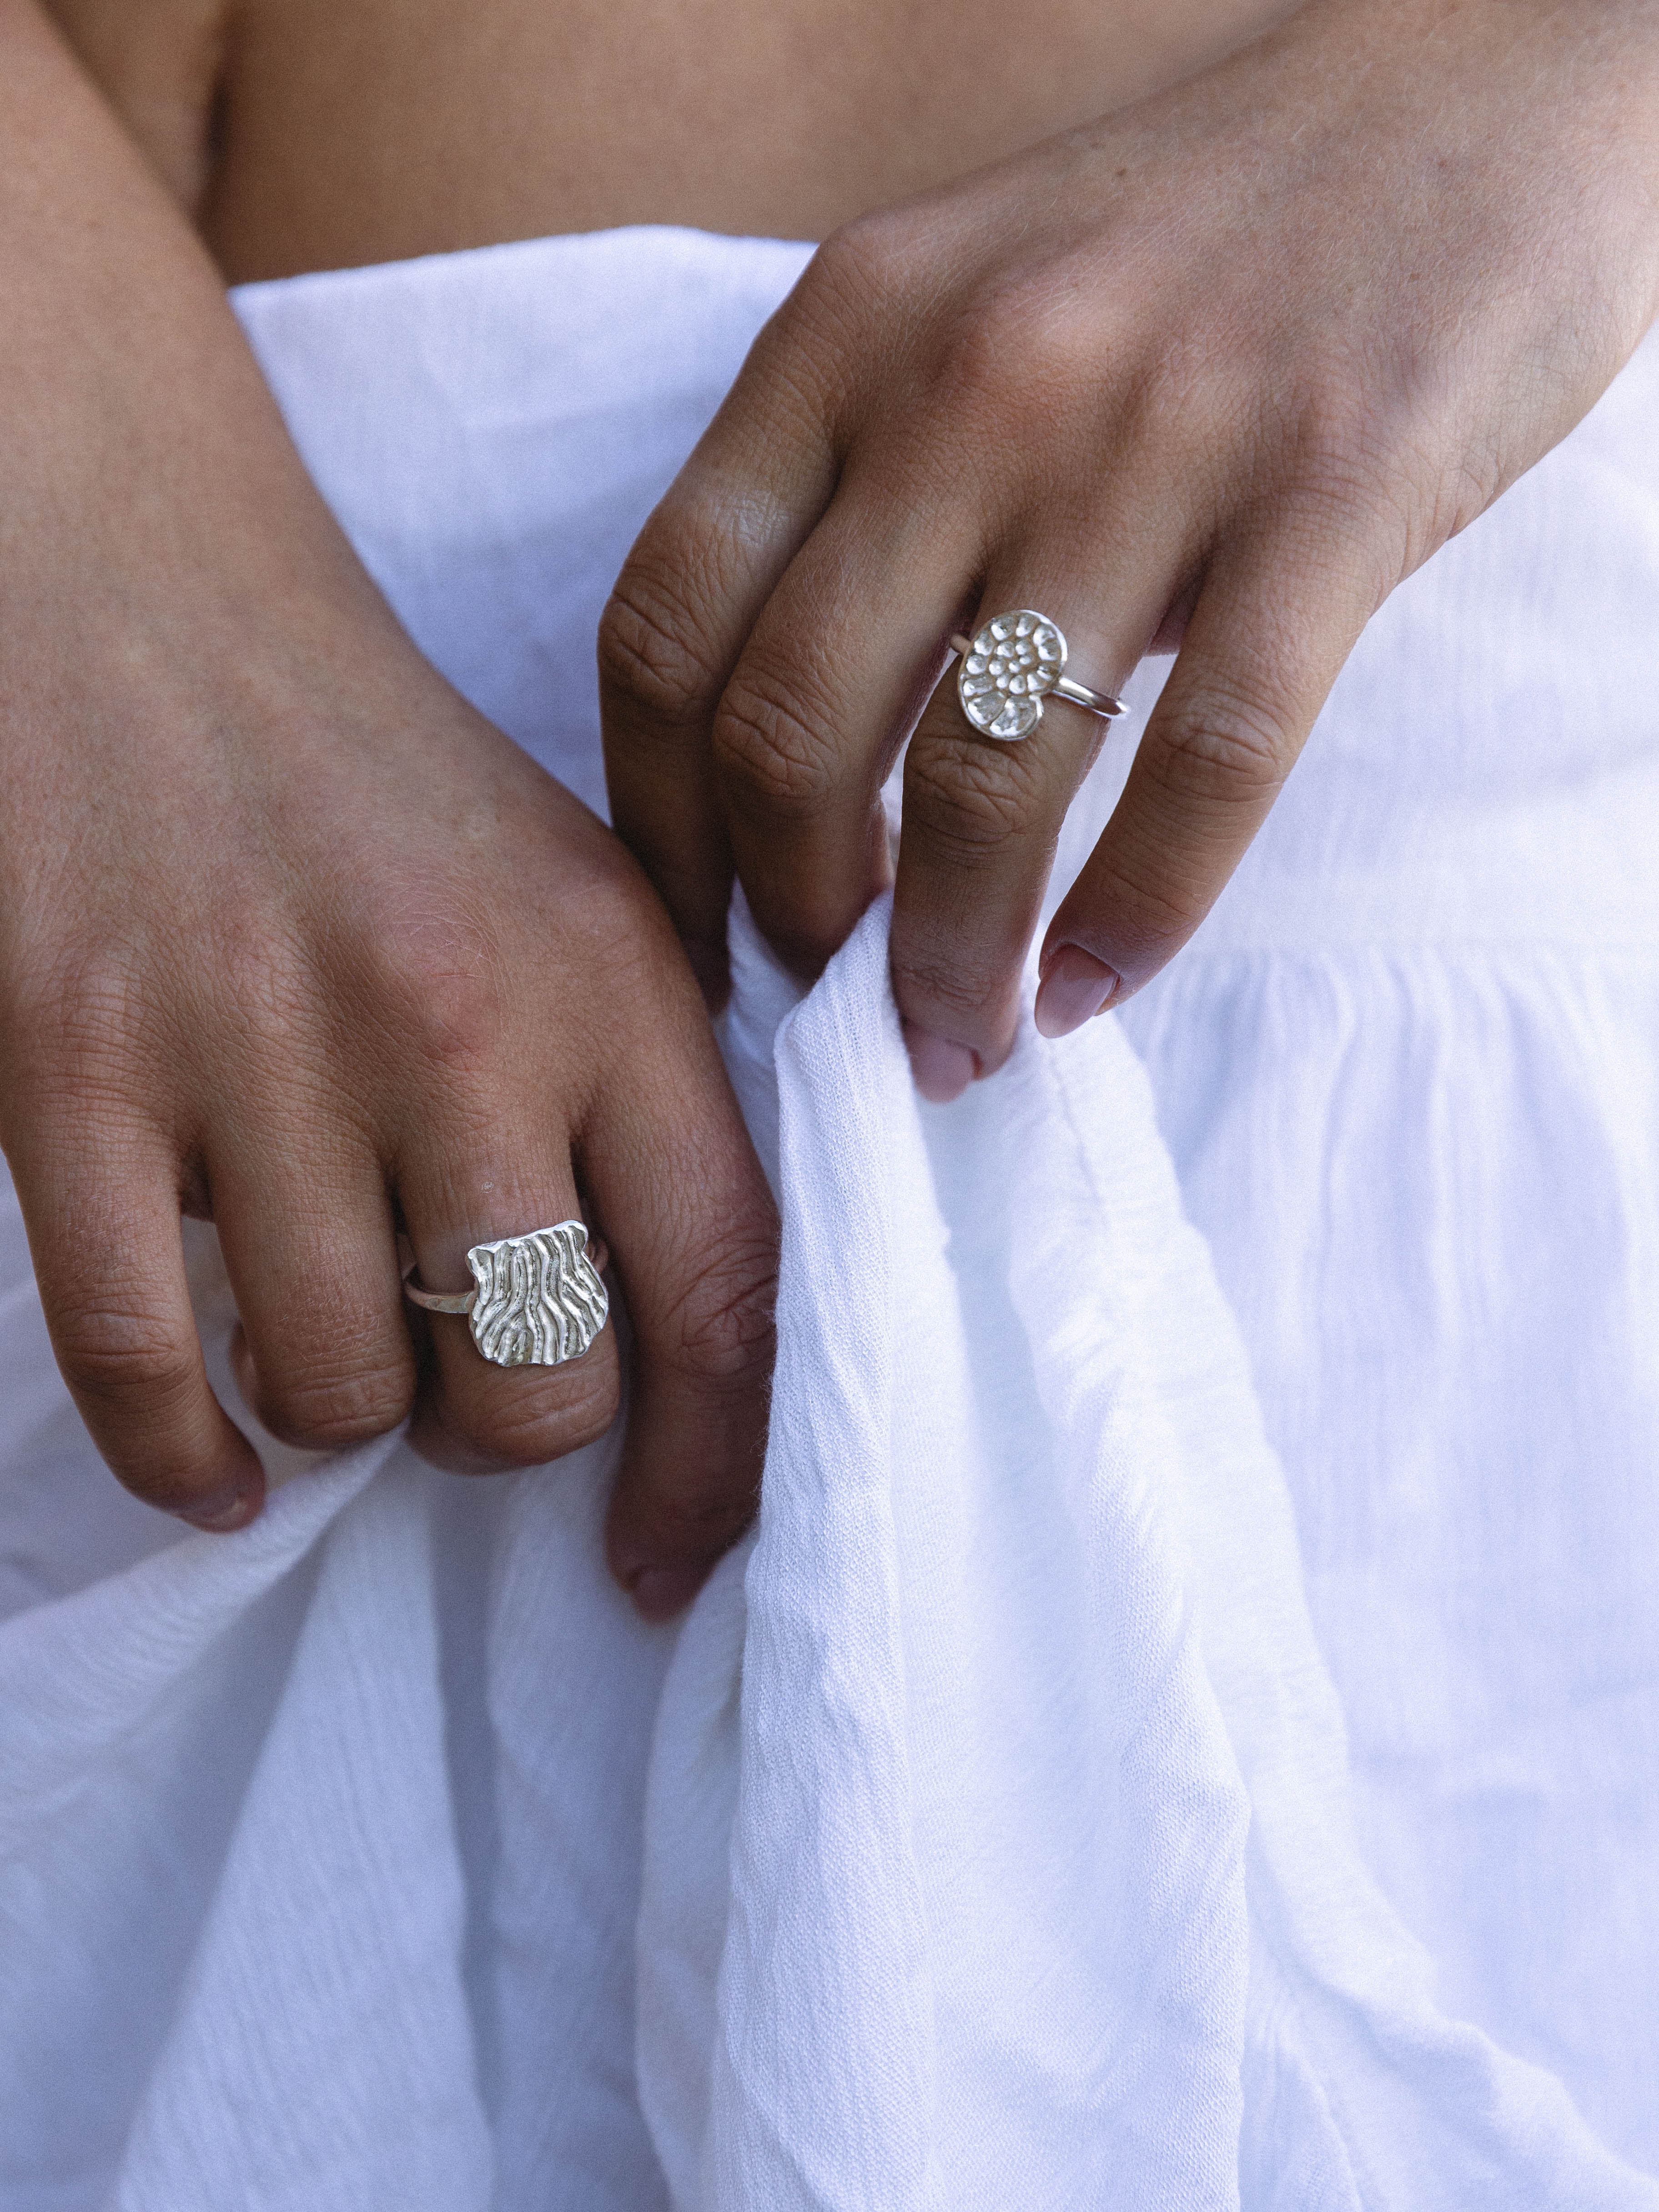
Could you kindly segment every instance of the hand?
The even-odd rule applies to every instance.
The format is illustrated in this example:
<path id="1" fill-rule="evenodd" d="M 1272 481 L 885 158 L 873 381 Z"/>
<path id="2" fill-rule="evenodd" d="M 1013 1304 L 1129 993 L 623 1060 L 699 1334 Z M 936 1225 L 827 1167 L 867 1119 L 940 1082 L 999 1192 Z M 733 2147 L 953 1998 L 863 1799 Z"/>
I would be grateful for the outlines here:
<path id="1" fill-rule="evenodd" d="M 259 1510 L 260 1462 L 210 1391 L 185 1284 L 179 1209 L 215 1219 L 245 1330 L 240 1380 L 270 1431 L 311 1448 L 352 1445 L 414 1416 L 414 1439 L 431 1458 L 463 1470 L 544 1462 L 599 1436 L 618 1406 L 616 1331 L 565 1367 L 501 1370 L 481 1358 L 462 1320 L 432 1318 L 416 1361 L 393 1236 L 405 1227 L 428 1288 L 466 1288 L 469 1245 L 583 1214 L 610 1245 L 635 1337 L 629 1431 L 609 1528 L 611 1565 L 648 1614 L 679 1607 L 751 1515 L 765 1431 L 775 1227 L 771 1205 L 672 928 L 633 862 L 598 821 L 442 684 L 400 633 L 307 483 L 209 269 L 78 93 L 34 23 L 0 3 L 0 131 L 11 125 L 24 203 L 0 228 L 0 376 L 15 428 L 0 458 L 0 1137 L 15 1172 L 53 1344 L 73 1396 L 110 1466 L 136 1493 L 205 1528 L 237 1528 Z"/>
<path id="2" fill-rule="evenodd" d="M 54 1346 L 77 1404 L 110 1466 L 137 1493 L 205 1527 L 240 1526 L 259 1506 L 259 1462 L 210 1392 L 186 1295 L 179 1208 L 216 1220 L 246 1332 L 239 1379 L 270 1431 L 313 1448 L 355 1444 L 416 1413 L 415 1442 L 438 1463 L 469 1472 L 552 1460 L 603 1433 L 618 1407 L 615 1329 L 567 1367 L 501 1370 L 479 1358 L 463 1321 L 433 1318 L 419 1371 L 401 1294 L 393 1229 L 406 1226 L 428 1287 L 465 1288 L 467 1246 L 583 1213 L 611 1244 L 636 1341 L 629 1431 L 611 1532 L 617 1570 L 649 1612 L 673 1611 L 751 1515 L 763 1441 L 774 1250 L 772 1212 L 679 947 L 635 866 L 586 811 L 415 663 L 346 637 L 277 675 L 239 645 L 234 665 L 209 666 L 197 632 L 190 683 L 163 699 L 136 699 L 95 659 L 58 710 L 74 728 L 11 729 L 34 761 L 7 776 L 0 986 L 0 1132 L 15 1169 Z"/>
<path id="3" fill-rule="evenodd" d="M 833 237 L 761 337 L 724 408 L 644 532 L 618 580 L 600 638 L 608 770 L 616 824 L 662 891 L 713 1001 L 724 991 L 724 920 L 734 870 L 763 932 L 803 975 L 815 973 L 891 872 L 878 793 L 908 732 L 891 953 L 894 986 L 921 1090 L 946 1099 L 1006 1056 L 1017 1023 L 1018 981 L 1063 820 L 1105 726 L 1059 702 L 1021 744 L 977 737 L 940 677 L 947 635 L 1007 608 L 1037 607 L 1067 632 L 1073 676 L 1113 692 L 1147 650 L 1182 648 L 1115 813 L 1048 932 L 1036 1018 L 1054 1036 L 1139 988 L 1198 927 L 1268 810 L 1361 628 L 1393 587 L 1557 441 L 1601 392 L 1659 307 L 1659 9 L 1649 0 L 1563 8 L 1543 0 L 1324 0 L 1253 46 L 1170 93 Z"/>

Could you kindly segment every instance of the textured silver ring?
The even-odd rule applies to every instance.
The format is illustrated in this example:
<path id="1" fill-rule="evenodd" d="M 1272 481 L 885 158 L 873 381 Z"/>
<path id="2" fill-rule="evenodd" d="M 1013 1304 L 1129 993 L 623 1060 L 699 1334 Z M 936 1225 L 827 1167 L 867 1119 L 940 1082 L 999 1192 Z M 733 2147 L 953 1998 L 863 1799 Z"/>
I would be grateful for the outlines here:
<path id="1" fill-rule="evenodd" d="M 463 1292 L 432 1292 L 417 1285 L 413 1265 L 402 1279 L 404 1294 L 412 1303 L 428 1311 L 467 1317 L 475 1346 L 486 1359 L 501 1366 L 560 1364 L 583 1356 L 604 1328 L 609 1312 L 608 1293 L 600 1274 L 608 1256 L 602 1243 L 589 1243 L 586 1227 L 578 1219 L 474 1246 L 465 1255 L 476 1287 Z"/>
<path id="2" fill-rule="evenodd" d="M 957 675 L 957 694 L 966 718 L 976 730 L 1007 742 L 1030 737 L 1042 720 L 1044 698 L 1052 694 L 1105 719 L 1115 719 L 1127 712 L 1122 702 L 1075 681 L 1066 674 L 1068 647 L 1058 623 L 1033 609 L 1002 612 L 984 623 L 972 638 L 953 634 L 950 644 L 962 658 Z"/>

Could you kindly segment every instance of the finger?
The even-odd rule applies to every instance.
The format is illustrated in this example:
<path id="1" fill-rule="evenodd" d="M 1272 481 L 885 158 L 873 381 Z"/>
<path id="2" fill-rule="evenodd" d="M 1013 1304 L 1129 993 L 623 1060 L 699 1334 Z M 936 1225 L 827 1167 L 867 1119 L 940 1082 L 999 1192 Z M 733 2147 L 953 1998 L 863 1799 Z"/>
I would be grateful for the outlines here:
<path id="1" fill-rule="evenodd" d="M 221 1151 L 209 1163 L 220 1240 L 247 1346 L 238 1375 L 262 1424 L 279 1439 L 310 1449 L 345 1449 L 394 1429 L 411 1410 L 416 1382 L 415 1355 L 404 1316 L 391 1208 L 380 1164 L 370 1152 L 337 1153 L 319 1139 L 300 1147 L 256 1129 L 252 1143 Z"/>
<path id="2" fill-rule="evenodd" d="M 602 617 L 599 637 L 601 717 L 612 824 L 647 870 L 673 919 L 710 1005 L 723 1004 L 726 986 L 726 927 L 733 868 L 708 748 L 715 710 L 761 608 L 831 495 L 836 477 L 829 392 L 799 341 L 800 318 L 788 302 L 762 333 L 732 392 L 629 555 Z"/>
<path id="3" fill-rule="evenodd" d="M 953 665 L 912 737 L 905 763 L 902 827 L 892 933 L 892 982 L 920 1089 L 932 1099 L 945 1101 L 1006 1059 L 1018 1027 L 1020 979 L 1066 811 L 1111 726 L 1082 707 L 1050 696 L 1029 737 L 1007 741 L 978 732 L 963 710 Z M 1001 612 L 1029 608 L 1057 617 L 1067 645 L 1066 675 L 1110 695 L 1133 669 L 1168 603 L 1182 556 L 1180 544 L 1139 535 L 1131 563 L 1109 532 L 1103 544 L 1096 526 L 1052 530 L 1026 555 L 1006 549 L 991 573 L 972 629 Z"/>
<path id="4" fill-rule="evenodd" d="M 60 1370 L 95 1444 L 117 1478 L 139 1498 L 200 1528 L 222 1531 L 241 1527 L 258 1514 L 264 1478 L 257 1455 L 212 1395 L 190 1301 L 182 1248 L 177 1169 L 159 1142 L 142 1135 L 106 1136 L 94 1158 L 58 1151 L 19 1162 L 19 1183 L 45 1314 Z"/>
<path id="5" fill-rule="evenodd" d="M 615 1421 L 621 1387 L 615 1331 L 608 1323 L 585 1355 L 555 1366 L 499 1366 L 479 1353 L 463 1316 L 422 1313 L 417 1320 L 429 1349 L 410 1437 L 423 1455 L 452 1471 L 472 1474 L 550 1462 L 598 1439 Z M 471 1246 L 583 1218 L 568 1158 L 532 1135 L 517 1132 L 492 1139 L 480 1133 L 454 1139 L 417 1171 L 405 1173 L 401 1182 L 404 1208 L 422 1286 L 433 1291 L 465 1291 L 475 1287 L 465 1255 Z"/>
<path id="6" fill-rule="evenodd" d="M 656 1012 L 650 1052 L 618 1057 L 619 1076 L 597 1099 L 580 1146 L 583 1177 L 611 1241 L 633 1333 L 629 1425 L 623 1461 L 607 1525 L 611 1569 L 647 1618 L 665 1619 L 687 1604 L 716 1561 L 750 1522 L 757 1503 L 766 1437 L 777 1260 L 777 1217 L 702 1012 L 689 990 Z M 641 1069 L 672 1070 L 672 1080 L 641 1081 Z"/>
<path id="7" fill-rule="evenodd" d="M 608 1324 L 584 1355 L 558 1365 L 500 1366 L 482 1356 L 463 1316 L 421 1315 L 429 1352 L 410 1437 L 424 1457 L 456 1473 L 481 1474 L 550 1462 L 598 1439 L 617 1418 L 620 1389 L 615 1329 Z M 582 1218 L 568 1153 L 546 1131 L 503 1125 L 495 1131 L 458 1125 L 440 1132 L 426 1157 L 400 1171 L 399 1191 L 422 1286 L 431 1291 L 467 1291 L 475 1286 L 465 1257 L 470 1247 Z"/>
<path id="8" fill-rule="evenodd" d="M 1380 562 L 1360 541 L 1334 532 L 1321 513 L 1283 505 L 1271 526 L 1241 535 L 1212 561 L 1174 669 L 1141 742 L 1121 799 L 1091 856 L 1058 909 L 1046 936 L 1035 1017 L 1043 1035 L 1060 1036 L 1138 989 L 1170 958 L 1203 921 L 1272 805 L 1360 631 L 1387 592 Z"/>
<path id="9" fill-rule="evenodd" d="M 848 476 L 831 506 L 769 599 L 719 704 L 710 741 L 737 872 L 760 931 L 798 975 L 815 977 L 891 873 L 880 787 L 945 665 L 947 640 L 982 565 L 979 544 L 931 512 L 927 491 L 939 475 L 918 453 L 874 458 Z"/>

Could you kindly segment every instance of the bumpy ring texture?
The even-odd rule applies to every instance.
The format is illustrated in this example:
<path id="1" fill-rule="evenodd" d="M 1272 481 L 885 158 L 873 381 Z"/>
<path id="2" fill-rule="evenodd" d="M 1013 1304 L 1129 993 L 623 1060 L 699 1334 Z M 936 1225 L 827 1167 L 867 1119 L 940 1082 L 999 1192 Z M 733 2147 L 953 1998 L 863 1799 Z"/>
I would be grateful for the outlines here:
<path id="1" fill-rule="evenodd" d="M 1030 736 L 1042 719 L 1044 698 L 1051 694 L 1110 720 L 1127 712 L 1122 702 L 1074 681 L 1065 674 L 1068 650 L 1064 634 L 1052 619 L 1032 609 L 1002 612 L 982 625 L 972 639 L 956 634 L 950 641 L 962 658 L 957 677 L 958 698 L 968 720 L 981 733 L 1013 742 Z"/>
<path id="2" fill-rule="evenodd" d="M 404 1278 L 404 1291 L 411 1302 L 427 1310 L 467 1316 L 475 1346 L 485 1358 L 501 1366 L 562 1364 L 583 1356 L 605 1327 L 609 1310 L 608 1293 L 600 1274 L 606 1255 L 602 1243 L 589 1249 L 586 1227 L 578 1219 L 473 1246 L 465 1255 L 476 1287 L 466 1292 L 435 1293 L 416 1285 L 412 1267 Z"/>

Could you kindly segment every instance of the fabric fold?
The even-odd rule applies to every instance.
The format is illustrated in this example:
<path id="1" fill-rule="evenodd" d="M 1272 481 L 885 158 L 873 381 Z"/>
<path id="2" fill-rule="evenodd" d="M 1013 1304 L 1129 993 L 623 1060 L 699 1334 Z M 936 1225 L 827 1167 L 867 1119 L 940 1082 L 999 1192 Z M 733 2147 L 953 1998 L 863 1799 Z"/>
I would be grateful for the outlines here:
<path id="1" fill-rule="evenodd" d="M 886 912 L 878 908 L 799 1009 L 739 906 L 728 1052 L 750 1110 L 763 1088 L 771 1015 L 784 1222 L 778 1379 L 760 1525 L 742 1585 L 728 1572 L 698 1601 L 665 1686 L 649 1807 L 672 1848 L 648 1848 L 640 1939 L 641 2092 L 680 2212 L 1006 2204 L 1399 2206 L 1656 2203 L 1659 2191 L 1603 2152 L 1554 2081 L 1438 2013 L 1425 1958 L 1366 1874 L 1352 1832 L 1340 1713 L 1308 1618 L 1287 1491 L 1264 1434 L 1244 1353 L 1201 1241 L 1186 1221 L 1143 1070 L 1111 1020 L 1049 1049 L 1028 1028 L 1007 1068 L 947 1112 L 917 1103 L 886 981 Z M 686 1744 L 697 1747 L 691 1838 L 672 1820 L 689 1782 Z M 725 1929 L 720 1949 L 684 1942 L 691 1923 Z"/>
<path id="2" fill-rule="evenodd" d="M 1294 781 L 1210 925 L 1158 985 L 1056 1047 L 1024 1029 L 1010 1064 L 948 1110 L 916 1101 L 886 980 L 886 909 L 875 908 L 804 1000 L 737 911 L 726 1060 L 784 1218 L 779 1360 L 761 1521 L 676 1630 L 646 1627 L 605 1577 L 600 1531 L 617 1442 L 482 1486 L 423 1469 L 400 1442 L 287 1470 L 261 1522 L 226 1540 L 180 1535 L 109 1481 L 52 1366 L 15 1196 L 0 1185 L 0 2205 L 8 2212 L 356 2211 L 773 2212 L 1243 2206 L 1246 2212 L 1654 2212 L 1655 1789 L 1638 1751 L 1659 1685 L 1652 1289 L 1659 1279 L 1658 937 L 1644 829 L 1659 755 L 1639 623 L 1659 574 L 1651 347 L 1560 450 L 1391 600 L 1363 640 Z M 554 773 L 603 803 L 591 641 L 611 575 L 809 250 L 649 229 L 251 288 L 236 304 L 319 483 L 423 650 Z M 190 1232 L 193 1285 L 213 1381 L 230 1405 L 228 1296 L 209 1231 Z M 1080 862 L 1157 689 L 1153 670 L 1066 828 L 1060 872 Z M 1580 653 L 1589 597 L 1620 615 L 1593 667 Z"/>

